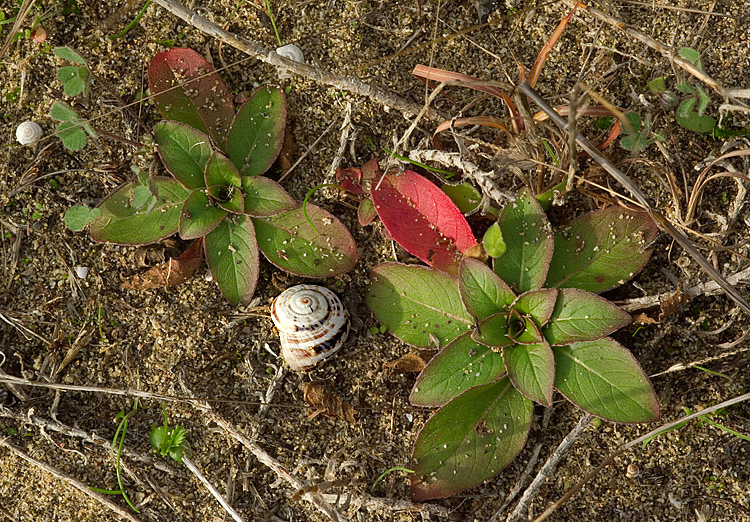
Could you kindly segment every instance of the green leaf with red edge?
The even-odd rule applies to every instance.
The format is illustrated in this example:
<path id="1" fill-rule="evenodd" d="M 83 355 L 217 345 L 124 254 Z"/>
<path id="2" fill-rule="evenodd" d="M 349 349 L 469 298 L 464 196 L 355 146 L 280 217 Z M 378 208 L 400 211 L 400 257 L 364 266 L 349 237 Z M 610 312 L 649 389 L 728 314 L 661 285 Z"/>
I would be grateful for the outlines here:
<path id="1" fill-rule="evenodd" d="M 372 199 L 368 198 L 361 201 L 358 207 L 357 215 L 359 224 L 364 227 L 368 225 L 377 217 L 377 213 Z"/>
<path id="2" fill-rule="evenodd" d="M 553 238 L 548 220 L 537 200 L 524 189 L 520 191 L 516 200 L 505 207 L 498 221 L 506 247 L 505 253 L 494 261 L 494 272 L 516 291 L 522 293 L 543 286 L 553 251 Z"/>
<path id="3" fill-rule="evenodd" d="M 412 405 L 434 407 L 441 406 L 471 387 L 496 381 L 506 373 L 502 355 L 488 347 L 477 343 L 471 339 L 471 332 L 466 332 L 455 339 L 436 354 L 429 362 L 419 375 L 410 394 L 410 401 Z"/>
<path id="4" fill-rule="evenodd" d="M 152 98 L 164 119 L 179 121 L 209 135 L 219 148 L 225 150 L 226 138 L 235 115 L 231 93 L 219 76 L 215 72 L 211 64 L 195 51 L 185 48 L 173 48 L 155 54 L 148 69 L 149 86 Z"/>
<path id="5" fill-rule="evenodd" d="M 372 197 L 377 212 L 388 232 L 402 247 L 431 266 L 455 276 L 458 272 L 458 265 L 465 252 L 477 244 L 470 227 L 461 212 L 446 194 L 427 179 L 412 171 L 405 171 L 400 174 L 390 173 L 385 176 L 377 189 L 375 182 L 372 188 Z"/>
<path id="6" fill-rule="evenodd" d="M 492 347 L 501 347 L 514 343 L 508 336 L 508 321 L 506 312 L 502 312 L 491 315 L 477 325 L 476 329 L 472 334 L 472 339 L 477 342 Z"/>
<path id="7" fill-rule="evenodd" d="M 160 156 L 167 170 L 188 189 L 194 189 L 205 187 L 204 172 L 209 159 L 213 151 L 208 135 L 188 125 L 175 121 L 160 121 L 154 128 L 154 134 Z"/>
<path id="8" fill-rule="evenodd" d="M 227 186 L 231 185 L 237 187 L 241 187 L 241 180 L 240 175 L 232 162 L 223 154 L 219 152 L 214 152 L 209 159 L 206 165 L 204 176 L 205 176 L 205 186 L 210 187 L 219 185 Z"/>
<path id="9" fill-rule="evenodd" d="M 547 324 L 555 308 L 558 292 L 556 289 L 535 289 L 520 295 L 512 305 L 512 308 L 525 316 L 530 316 L 536 324 L 540 328 Z"/>
<path id="10" fill-rule="evenodd" d="M 458 277 L 460 295 L 466 309 L 477 320 L 482 321 L 491 315 L 501 312 L 507 311 L 508 306 L 515 300 L 515 295 L 505 282 L 500 279 L 487 265 L 475 259 L 465 258 L 460 262 Z"/>
<path id="11" fill-rule="evenodd" d="M 555 308 L 548 323 L 542 330 L 542 334 L 552 346 L 569 344 L 574 342 L 594 340 L 610 334 L 631 322 L 630 315 L 600 296 L 582 290 L 570 288 L 563 288 L 559 290 Z"/>
<path id="12" fill-rule="evenodd" d="M 156 177 L 151 180 L 156 192 L 156 199 L 152 196 L 139 203 L 136 197 L 139 191 L 148 194 L 149 189 L 143 185 L 131 182 L 123 185 L 101 202 L 99 206 L 101 213 L 90 225 L 89 232 L 92 239 L 98 241 L 132 245 L 141 245 L 156 242 L 177 232 L 180 213 L 184 200 L 189 196 L 189 190 L 172 178 Z"/>
<path id="13" fill-rule="evenodd" d="M 521 345 L 519 344 L 503 348 L 503 356 L 510 380 L 519 392 L 533 401 L 549 407 L 552 405 L 552 398 L 554 389 L 555 373 L 555 358 L 552 350 L 546 342 L 537 344 Z"/>
<path id="14" fill-rule="evenodd" d="M 273 216 L 252 218 L 255 225 L 259 248 L 270 262 L 279 268 L 300 276 L 318 278 L 338 276 L 352 269 L 358 260 L 357 246 L 347 228 L 334 216 L 318 206 L 308 204 L 306 208 L 308 216 L 316 228 L 312 227 L 303 213 L 301 206 Z"/>
<path id="15" fill-rule="evenodd" d="M 508 337 L 514 342 L 523 345 L 541 344 L 547 342 L 536 324 L 530 317 L 524 317 L 516 310 L 512 310 L 509 316 L 509 320 Z M 520 326 L 516 332 L 516 325 Z"/>
<path id="16" fill-rule="evenodd" d="M 286 122 L 286 101 L 283 91 L 274 87 L 260 87 L 253 92 L 249 100 L 241 107 L 233 121 L 227 139 L 227 150 L 230 158 L 241 174 L 248 176 L 261 175 L 269 169 L 280 153 L 284 140 L 284 134 Z"/>
<path id="17" fill-rule="evenodd" d="M 256 217 L 265 217 L 272 216 L 296 207 L 297 203 L 284 189 L 281 185 L 271 179 L 261 176 L 242 176 L 241 182 L 244 199 L 244 213 Z"/>
<path id="18" fill-rule="evenodd" d="M 258 278 L 259 270 L 259 255 L 255 232 L 251 218 L 244 215 L 233 215 L 226 219 L 215 229 L 204 237 L 204 248 L 208 265 L 215 280 L 228 301 L 235 305 L 249 303 L 252 299 Z"/>
<path id="19" fill-rule="evenodd" d="M 245 206 L 242 192 L 239 188 L 232 186 L 214 186 L 207 189 L 209 194 L 214 195 L 214 190 L 219 189 L 216 193 L 215 200 L 215 204 L 219 207 L 229 212 L 237 214 L 244 214 L 244 208 Z M 225 200 L 223 200 L 225 194 L 229 193 Z"/>
<path id="20" fill-rule="evenodd" d="M 444 346 L 473 327 L 473 319 L 465 310 L 460 298 L 456 280 L 442 272 L 425 267 L 395 263 L 382 263 L 371 270 L 370 283 L 365 290 L 365 298 L 368 306 L 380 322 L 388 326 L 388 330 L 404 342 L 420 347 Z"/>
<path id="21" fill-rule="evenodd" d="M 561 288 L 578 288 L 595 293 L 600 293 L 623 284 L 641 270 L 650 257 L 652 249 L 647 247 L 654 239 L 659 229 L 646 212 L 639 212 L 617 207 L 610 207 L 588 213 L 575 219 L 566 227 L 555 235 L 554 252 L 545 286 Z"/>
<path id="22" fill-rule="evenodd" d="M 657 397 L 647 376 L 629 351 L 609 337 L 591 341 L 574 343 L 567 346 L 553 347 L 556 365 L 555 386 L 568 400 L 589 413 L 610 421 L 632 423 L 652 422 L 660 419 L 660 408 Z"/>
<path id="23" fill-rule="evenodd" d="M 204 236 L 216 228 L 229 213 L 225 210 L 213 205 L 205 189 L 195 189 L 185 201 L 180 214 L 179 225 L 179 234 L 182 239 L 194 239 Z"/>
<path id="24" fill-rule="evenodd" d="M 411 483 L 411 499 L 416 502 L 446 497 L 477 485 L 500 472 L 523 448 L 530 428 L 533 406 L 531 401 L 519 393 L 506 377 L 495 382 L 471 388 L 445 405 L 429 419 L 418 436 L 412 456 L 414 473 Z"/>

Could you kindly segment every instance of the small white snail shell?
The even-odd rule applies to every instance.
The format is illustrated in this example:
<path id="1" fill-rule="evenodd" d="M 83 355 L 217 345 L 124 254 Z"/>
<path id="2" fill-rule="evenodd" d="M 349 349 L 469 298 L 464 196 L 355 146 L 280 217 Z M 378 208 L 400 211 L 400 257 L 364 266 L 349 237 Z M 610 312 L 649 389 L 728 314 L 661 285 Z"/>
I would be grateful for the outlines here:
<path id="1" fill-rule="evenodd" d="M 350 327 L 349 315 L 337 295 L 325 287 L 304 284 L 291 287 L 278 295 L 271 305 L 271 317 L 279 332 L 282 351 L 282 355 L 291 368 L 296 371 L 307 371 L 339 350 L 347 338 Z"/>
<path id="2" fill-rule="evenodd" d="M 276 53 L 282 56 L 301 63 L 305 63 L 303 54 L 300 48 L 294 44 L 287 44 L 287 45 L 277 48 Z M 286 79 L 291 78 L 291 76 L 288 69 L 284 67 L 278 67 L 278 74 L 281 79 Z"/>
<path id="3" fill-rule="evenodd" d="M 36 144 L 41 138 L 43 134 L 42 128 L 36 123 L 32 121 L 25 121 L 18 126 L 16 130 L 16 138 L 19 143 L 30 146 Z"/>

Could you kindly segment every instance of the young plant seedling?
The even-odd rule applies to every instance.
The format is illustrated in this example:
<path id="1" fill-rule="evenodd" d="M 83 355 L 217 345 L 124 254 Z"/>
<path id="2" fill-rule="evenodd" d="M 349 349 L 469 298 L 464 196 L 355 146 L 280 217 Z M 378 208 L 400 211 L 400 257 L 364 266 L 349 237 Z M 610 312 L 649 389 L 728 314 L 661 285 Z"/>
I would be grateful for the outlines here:
<path id="1" fill-rule="evenodd" d="M 242 518 L 223 497 L 220 493 L 206 478 L 191 459 L 192 453 L 191 449 L 186 439 L 187 431 L 181 426 L 177 425 L 173 427 L 169 426 L 167 417 L 166 408 L 162 405 L 164 416 L 164 425 L 153 427 L 149 437 L 151 444 L 155 451 L 163 457 L 169 457 L 178 462 L 185 464 L 188 469 L 198 478 L 221 505 L 232 517 L 237 522 L 243 522 Z"/>
<path id="2" fill-rule="evenodd" d="M 585 411 L 607 420 L 630 423 L 653 422 L 659 418 L 659 404 L 648 378 L 628 350 L 607 336 L 630 322 L 630 316 L 597 294 L 623 284 L 642 268 L 651 254 L 649 247 L 658 230 L 647 214 L 611 206 L 579 217 L 554 235 L 540 204 L 524 190 L 502 212 L 496 226 L 485 237 L 486 250 L 495 256 L 492 269 L 477 259 L 461 256 L 454 279 L 451 265 L 445 270 L 386 262 L 373 269 L 365 301 L 380 322 L 404 342 L 423 348 L 439 345 L 441 349 L 420 374 L 409 398 L 414 405 L 440 408 L 426 423 L 413 449 L 411 496 L 416 501 L 449 496 L 478 484 L 496 474 L 522 450 L 530 428 L 534 403 L 551 406 L 554 390 Z M 443 221 L 438 232 L 455 230 L 465 225 Z"/>
<path id="3" fill-rule="evenodd" d="M 148 72 L 150 89 L 154 102 L 165 119 L 156 125 L 154 133 L 160 157 L 171 177 L 149 178 L 142 174 L 137 181 L 127 183 L 106 198 L 97 208 L 102 212 L 89 225 L 89 236 L 98 241 L 135 245 L 153 243 L 176 233 L 183 239 L 202 239 L 208 266 L 224 295 L 232 304 L 247 303 L 252 298 L 259 275 L 259 252 L 279 268 L 301 276 L 319 278 L 338 275 L 352 269 L 358 257 L 355 243 L 345 226 L 330 213 L 314 205 L 307 205 L 306 212 L 277 182 L 262 176 L 276 160 L 282 146 L 286 119 L 286 103 L 284 93 L 278 89 L 263 87 L 256 90 L 236 114 L 229 90 L 207 61 L 193 50 L 174 48 L 155 55 Z"/>

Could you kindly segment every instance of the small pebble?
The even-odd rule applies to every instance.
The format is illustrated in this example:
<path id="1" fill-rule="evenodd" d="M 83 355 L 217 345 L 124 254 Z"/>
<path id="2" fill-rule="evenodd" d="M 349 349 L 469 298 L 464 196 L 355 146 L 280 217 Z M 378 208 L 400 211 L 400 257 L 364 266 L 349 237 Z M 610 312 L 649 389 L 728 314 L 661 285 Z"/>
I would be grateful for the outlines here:
<path id="1" fill-rule="evenodd" d="M 75 266 L 75 271 L 78 278 L 83 280 L 87 277 L 89 272 L 89 268 L 84 266 L 77 266 L 76 268 Z"/>

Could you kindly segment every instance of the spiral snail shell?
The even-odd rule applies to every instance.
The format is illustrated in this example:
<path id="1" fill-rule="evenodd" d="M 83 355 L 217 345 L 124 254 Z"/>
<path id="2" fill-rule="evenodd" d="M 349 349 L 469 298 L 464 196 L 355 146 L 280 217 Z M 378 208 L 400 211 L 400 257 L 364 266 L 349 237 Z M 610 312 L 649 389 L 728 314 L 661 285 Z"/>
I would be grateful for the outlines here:
<path id="1" fill-rule="evenodd" d="M 336 294 L 325 287 L 304 284 L 290 287 L 275 298 L 270 308 L 272 320 L 279 331 L 282 355 L 292 369 L 296 371 L 307 371 L 339 350 L 347 338 L 350 327 L 349 315 Z"/>
<path id="2" fill-rule="evenodd" d="M 36 144 L 41 138 L 43 134 L 42 128 L 36 123 L 32 121 L 26 121 L 17 126 L 16 132 L 16 140 L 23 145 L 28 145 L 30 146 Z"/>

